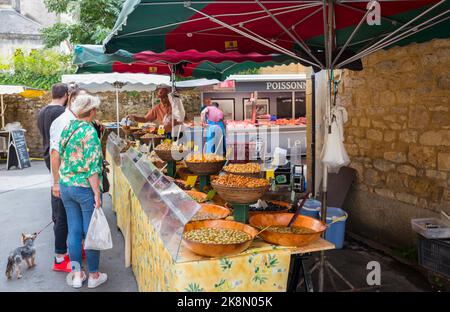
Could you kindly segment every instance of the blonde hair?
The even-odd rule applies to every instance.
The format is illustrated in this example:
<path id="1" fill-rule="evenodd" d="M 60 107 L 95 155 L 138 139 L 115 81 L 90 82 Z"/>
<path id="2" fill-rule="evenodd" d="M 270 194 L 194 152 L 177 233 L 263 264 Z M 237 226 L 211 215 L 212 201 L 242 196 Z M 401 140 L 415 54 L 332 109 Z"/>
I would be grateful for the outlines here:
<path id="1" fill-rule="evenodd" d="M 82 118 L 87 117 L 92 110 L 98 108 L 100 105 L 100 100 L 98 97 L 87 94 L 79 94 L 75 99 L 71 106 L 71 111 L 72 109 L 73 113 L 77 115 L 77 117 Z"/>

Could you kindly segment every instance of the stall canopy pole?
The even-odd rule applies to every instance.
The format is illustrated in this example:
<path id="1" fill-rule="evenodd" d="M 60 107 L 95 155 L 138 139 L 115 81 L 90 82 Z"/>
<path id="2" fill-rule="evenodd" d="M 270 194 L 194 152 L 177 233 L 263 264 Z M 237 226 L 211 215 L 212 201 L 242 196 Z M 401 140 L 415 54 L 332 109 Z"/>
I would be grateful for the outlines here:
<path id="1" fill-rule="evenodd" d="M 325 38 L 325 49 L 327 69 L 331 65 L 332 59 L 334 22 L 334 4 L 332 0 L 324 0 L 324 16 Z M 326 144 L 328 135 L 330 130 L 331 97 L 331 89 L 330 87 L 332 71 L 328 69 L 326 71 L 326 80 L 327 90 L 326 103 L 325 120 L 324 124 L 325 128 L 325 139 L 324 144 Z M 326 225 L 327 207 L 327 199 L 328 169 L 326 164 L 323 164 L 322 191 L 321 215 L 321 219 Z M 323 292 L 324 286 L 325 255 L 323 251 L 320 252 L 319 269 L 319 276 L 318 287 L 320 292 Z"/>
<path id="2" fill-rule="evenodd" d="M 170 67 L 171 71 L 172 93 L 176 92 L 175 91 L 175 71 L 174 65 L 171 65 Z M 174 119 L 173 108 L 171 104 L 171 125 L 172 123 L 171 132 L 172 140 L 174 140 L 174 132 L 173 134 L 174 128 Z M 177 139 L 178 141 L 178 136 Z"/>
<path id="3" fill-rule="evenodd" d="M 115 88 L 116 94 L 116 110 L 117 132 L 117 136 L 120 137 L 120 130 L 119 109 L 119 89 L 116 85 L 116 90 Z"/>

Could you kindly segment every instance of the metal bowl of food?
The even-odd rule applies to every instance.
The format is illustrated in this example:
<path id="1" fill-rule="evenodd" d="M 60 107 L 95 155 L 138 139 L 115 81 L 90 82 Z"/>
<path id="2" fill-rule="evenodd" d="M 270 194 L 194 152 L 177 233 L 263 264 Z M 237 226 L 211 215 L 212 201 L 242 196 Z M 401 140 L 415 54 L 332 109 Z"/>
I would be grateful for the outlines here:
<path id="1" fill-rule="evenodd" d="M 258 232 L 255 228 L 245 224 L 233 221 L 223 220 L 209 220 L 203 221 L 189 222 L 185 227 L 183 237 L 183 241 L 186 247 L 194 253 L 206 257 L 224 257 L 238 254 L 248 249 Z"/>
<path id="2" fill-rule="evenodd" d="M 284 246 L 292 246 L 299 247 L 307 245 L 319 239 L 322 233 L 326 230 L 327 226 L 322 222 L 316 219 L 307 216 L 299 215 L 291 228 L 286 227 L 294 215 L 293 213 L 282 213 L 266 214 L 262 213 L 251 216 L 249 222 L 253 226 L 261 230 L 269 226 L 270 227 L 261 232 L 259 235 L 263 240 L 269 243 Z"/>

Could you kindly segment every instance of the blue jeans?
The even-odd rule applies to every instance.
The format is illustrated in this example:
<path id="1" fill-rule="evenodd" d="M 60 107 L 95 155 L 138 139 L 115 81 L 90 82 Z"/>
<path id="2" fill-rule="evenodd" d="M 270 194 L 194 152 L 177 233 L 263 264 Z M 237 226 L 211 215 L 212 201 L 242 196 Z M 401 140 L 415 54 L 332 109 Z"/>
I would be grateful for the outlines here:
<path id="1" fill-rule="evenodd" d="M 60 187 L 61 197 L 63 201 L 67 216 L 68 228 L 68 244 L 69 254 L 72 266 L 72 271 L 80 271 L 82 266 L 82 239 L 86 236 L 91 218 L 94 211 L 94 194 L 91 188 L 71 186 L 65 186 L 61 184 Z M 98 250 L 86 250 L 87 264 L 89 273 L 94 273 L 98 272 L 100 253 Z"/>

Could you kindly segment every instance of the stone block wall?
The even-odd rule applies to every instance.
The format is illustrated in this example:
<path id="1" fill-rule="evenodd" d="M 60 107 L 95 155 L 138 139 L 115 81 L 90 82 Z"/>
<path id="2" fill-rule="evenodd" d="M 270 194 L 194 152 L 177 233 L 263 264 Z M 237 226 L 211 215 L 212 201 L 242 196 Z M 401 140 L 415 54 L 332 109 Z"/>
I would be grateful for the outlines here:
<path id="1" fill-rule="evenodd" d="M 25 98 L 18 95 L 4 95 L 4 102 L 7 106 L 5 114 L 5 123 L 16 121 L 21 122 L 23 128 L 27 130 L 26 136 L 28 149 L 31 157 L 42 157 L 42 139 L 37 126 L 37 117 L 39 110 L 51 101 L 51 95 L 47 92 L 43 97 L 31 99 Z M 121 118 L 129 114 L 135 114 L 144 115 L 152 106 L 151 93 L 147 92 L 123 92 L 119 93 L 120 113 Z M 101 106 L 97 117 L 99 120 L 116 121 L 116 96 L 113 91 L 95 94 L 101 98 Z M 184 91 L 181 93 L 188 120 L 199 115 L 200 105 L 200 93 L 193 91 Z"/>
<path id="2" fill-rule="evenodd" d="M 358 171 L 358 177 L 348 207 L 354 214 L 350 218 L 350 225 L 363 234 L 373 237 L 390 239 L 393 245 L 411 243 L 415 236 L 410 230 L 409 219 L 420 216 L 431 216 L 442 210 L 450 211 L 450 40 L 446 39 L 394 48 L 386 51 L 381 51 L 363 60 L 364 70 L 360 72 L 344 71 L 340 86 L 338 102 L 348 108 L 349 120 L 345 128 L 345 144 L 351 159 L 351 166 Z"/>

